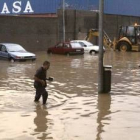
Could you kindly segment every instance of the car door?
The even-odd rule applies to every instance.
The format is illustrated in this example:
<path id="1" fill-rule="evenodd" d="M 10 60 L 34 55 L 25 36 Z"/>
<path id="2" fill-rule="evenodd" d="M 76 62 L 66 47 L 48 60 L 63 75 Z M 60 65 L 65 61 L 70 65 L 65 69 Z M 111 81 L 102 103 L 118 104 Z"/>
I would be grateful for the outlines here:
<path id="1" fill-rule="evenodd" d="M 84 48 L 84 52 L 89 52 L 90 50 L 88 49 L 90 49 L 85 43 L 81 42 L 79 42 L 82 47 Z"/>
<path id="2" fill-rule="evenodd" d="M 63 49 L 63 53 L 66 54 L 70 53 L 72 50 L 72 49 L 69 43 L 64 43 Z"/>
<path id="3" fill-rule="evenodd" d="M 2 45 L 0 45 L 0 50 L 1 48 L 0 55 L 1 57 L 5 59 L 8 59 L 8 52 L 6 48 L 6 46 Z"/>
<path id="4" fill-rule="evenodd" d="M 62 43 L 60 43 L 55 46 L 54 53 L 59 54 L 63 54 L 64 53 L 64 49 L 63 45 L 65 44 Z"/>

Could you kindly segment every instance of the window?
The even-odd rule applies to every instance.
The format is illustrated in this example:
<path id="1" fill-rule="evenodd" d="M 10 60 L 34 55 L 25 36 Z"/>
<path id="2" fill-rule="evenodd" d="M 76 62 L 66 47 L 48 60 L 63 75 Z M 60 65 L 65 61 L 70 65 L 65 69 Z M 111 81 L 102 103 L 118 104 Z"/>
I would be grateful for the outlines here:
<path id="1" fill-rule="evenodd" d="M 93 47 L 93 44 L 87 41 L 82 41 L 84 42 L 79 42 L 82 47 Z"/>
<path id="2" fill-rule="evenodd" d="M 63 43 L 59 43 L 59 45 L 58 43 L 56 47 L 63 47 Z"/>
<path id="3" fill-rule="evenodd" d="M 2 45 L 0 45 L 0 51 L 2 51 Z"/>
<path id="4" fill-rule="evenodd" d="M 120 27 L 120 31 L 119 36 L 122 37 L 126 36 L 126 27 Z"/>
<path id="5" fill-rule="evenodd" d="M 80 48 L 83 47 L 79 44 L 81 43 L 75 43 L 71 42 L 70 45 L 71 43 L 72 48 Z"/>
<path id="6" fill-rule="evenodd" d="M 135 36 L 135 31 L 134 27 L 128 27 L 127 30 L 127 36 Z"/>
<path id="7" fill-rule="evenodd" d="M 6 47 L 9 52 L 20 52 L 18 51 L 22 52 L 25 52 L 25 49 L 21 46 L 17 44 L 9 44 L 11 45 L 7 45 Z"/>
<path id="8" fill-rule="evenodd" d="M 64 47 L 69 48 L 71 46 L 68 44 L 64 44 Z"/>
<path id="9" fill-rule="evenodd" d="M 136 35 L 139 36 L 140 36 L 140 27 L 136 28 Z"/>
<path id="10" fill-rule="evenodd" d="M 4 52 L 6 52 L 7 51 L 5 46 L 3 44 L 1 47 L 1 51 Z"/>
<path id="11" fill-rule="evenodd" d="M 83 42 L 79 42 L 83 48 L 84 46 L 85 48 L 85 44 Z"/>

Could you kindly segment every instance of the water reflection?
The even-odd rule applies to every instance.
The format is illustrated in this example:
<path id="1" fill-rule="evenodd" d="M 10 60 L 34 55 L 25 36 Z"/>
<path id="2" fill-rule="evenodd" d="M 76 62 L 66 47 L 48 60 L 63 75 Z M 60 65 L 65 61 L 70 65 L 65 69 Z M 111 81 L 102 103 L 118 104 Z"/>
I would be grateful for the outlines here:
<path id="1" fill-rule="evenodd" d="M 140 128 L 139 122 L 140 108 L 139 101 L 140 103 L 140 79 L 140 69 L 136 67 L 139 63 L 140 53 L 133 53 L 105 52 L 104 60 L 104 64 L 111 65 L 113 66 L 112 73 L 112 86 L 111 94 L 97 94 L 98 80 L 98 55 L 69 56 L 53 55 L 46 55 L 46 52 L 37 52 L 38 60 L 34 63 L 29 62 L 21 63 L 10 63 L 6 61 L 0 61 L 1 68 L 0 71 L 0 114 L 1 134 L 0 139 L 27 140 L 35 140 L 39 139 L 44 140 L 46 139 L 51 140 L 102 140 L 100 139 L 109 140 L 121 140 L 132 139 L 139 140 L 140 136 L 139 132 Z M 48 72 L 49 75 L 54 77 L 54 82 L 48 83 L 49 98 L 48 99 L 47 109 L 42 108 L 42 106 L 34 105 L 33 100 L 35 91 L 33 87 L 33 75 L 37 68 L 41 66 L 44 60 L 47 60 L 51 62 L 51 66 Z M 20 122 L 15 128 L 15 123 L 12 119 L 20 120 Z M 5 135 L 6 133 L 10 135 Z"/>
<path id="2" fill-rule="evenodd" d="M 2 64 L 2 68 L 0 70 L 1 75 L 0 76 L 0 88 L 3 90 L 14 90 L 19 91 L 23 90 L 23 87 L 26 87 L 26 92 L 27 90 L 27 89 L 32 90 L 31 88 L 33 80 L 33 76 L 32 72 L 35 68 L 35 63 L 28 63 L 30 62 L 24 63 L 11 63 L 7 62 L 3 61 L 5 62 L 2 61 L 1 66 Z"/>
<path id="3" fill-rule="evenodd" d="M 36 117 L 34 119 L 34 124 L 36 125 L 36 129 L 35 127 L 34 132 L 37 132 L 42 133 L 41 136 L 38 137 L 38 139 L 45 140 L 46 139 L 48 134 L 47 135 L 47 131 L 48 125 L 47 127 L 48 122 L 47 118 L 48 112 L 46 108 L 41 106 L 42 105 L 37 105 L 36 108 L 35 113 L 36 111 Z"/>
<path id="4" fill-rule="evenodd" d="M 98 102 L 97 107 L 98 111 L 97 124 L 98 122 L 97 133 L 96 140 L 102 140 L 102 133 L 105 132 L 105 125 L 109 125 L 109 123 L 110 119 L 111 119 L 109 115 L 111 114 L 110 108 L 111 102 L 111 95 L 109 94 L 99 94 L 98 97 Z"/>

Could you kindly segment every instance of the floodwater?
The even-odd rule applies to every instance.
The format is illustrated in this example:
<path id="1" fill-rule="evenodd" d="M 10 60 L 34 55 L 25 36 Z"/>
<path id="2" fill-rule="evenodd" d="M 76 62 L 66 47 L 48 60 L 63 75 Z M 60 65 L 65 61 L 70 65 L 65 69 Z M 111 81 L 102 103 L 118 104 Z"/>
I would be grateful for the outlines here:
<path id="1" fill-rule="evenodd" d="M 106 51 L 104 57 L 104 65 L 112 65 L 112 88 L 110 94 L 98 94 L 98 55 L 91 55 L 85 54 L 81 56 L 48 55 L 44 52 L 40 52 L 36 53 L 37 57 L 37 62 L 18 62 L 12 63 L 4 60 L 0 60 L 0 140 L 140 140 L 140 69 L 138 66 L 140 63 L 140 52 L 133 52 L 123 53 L 111 51 Z M 49 98 L 46 106 L 41 106 L 42 100 L 37 104 L 33 103 L 35 92 L 33 85 L 33 77 L 37 68 L 41 66 L 44 60 L 48 60 L 51 62 L 51 66 L 48 72 L 48 76 L 54 77 L 54 81 L 48 83 Z"/>

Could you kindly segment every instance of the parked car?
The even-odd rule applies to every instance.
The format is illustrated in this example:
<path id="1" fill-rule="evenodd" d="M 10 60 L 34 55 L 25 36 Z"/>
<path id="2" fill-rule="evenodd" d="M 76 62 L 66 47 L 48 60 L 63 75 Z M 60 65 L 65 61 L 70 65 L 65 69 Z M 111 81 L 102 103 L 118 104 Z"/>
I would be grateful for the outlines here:
<path id="1" fill-rule="evenodd" d="M 84 54 L 84 50 L 81 45 L 77 42 L 63 42 L 65 43 L 62 42 L 60 43 L 59 43 L 52 47 L 48 48 L 47 52 L 48 54 L 52 53 L 57 54 L 63 54 L 70 55 L 77 54 L 75 55 L 80 54 L 80 55 Z"/>
<path id="2" fill-rule="evenodd" d="M 32 61 L 36 60 L 36 55 L 32 53 L 26 51 L 21 45 L 12 43 L 0 43 L 0 58 L 5 59 L 7 59 L 11 61 L 19 61 L 32 60 Z"/>
<path id="3" fill-rule="evenodd" d="M 84 48 L 84 52 L 87 53 L 93 54 L 94 53 L 98 53 L 99 51 L 99 46 L 93 44 L 85 40 L 73 40 L 70 42 L 75 43 L 77 43 L 75 42 L 82 44 L 80 45 Z M 105 48 L 103 47 L 104 52 L 105 50 Z"/>

